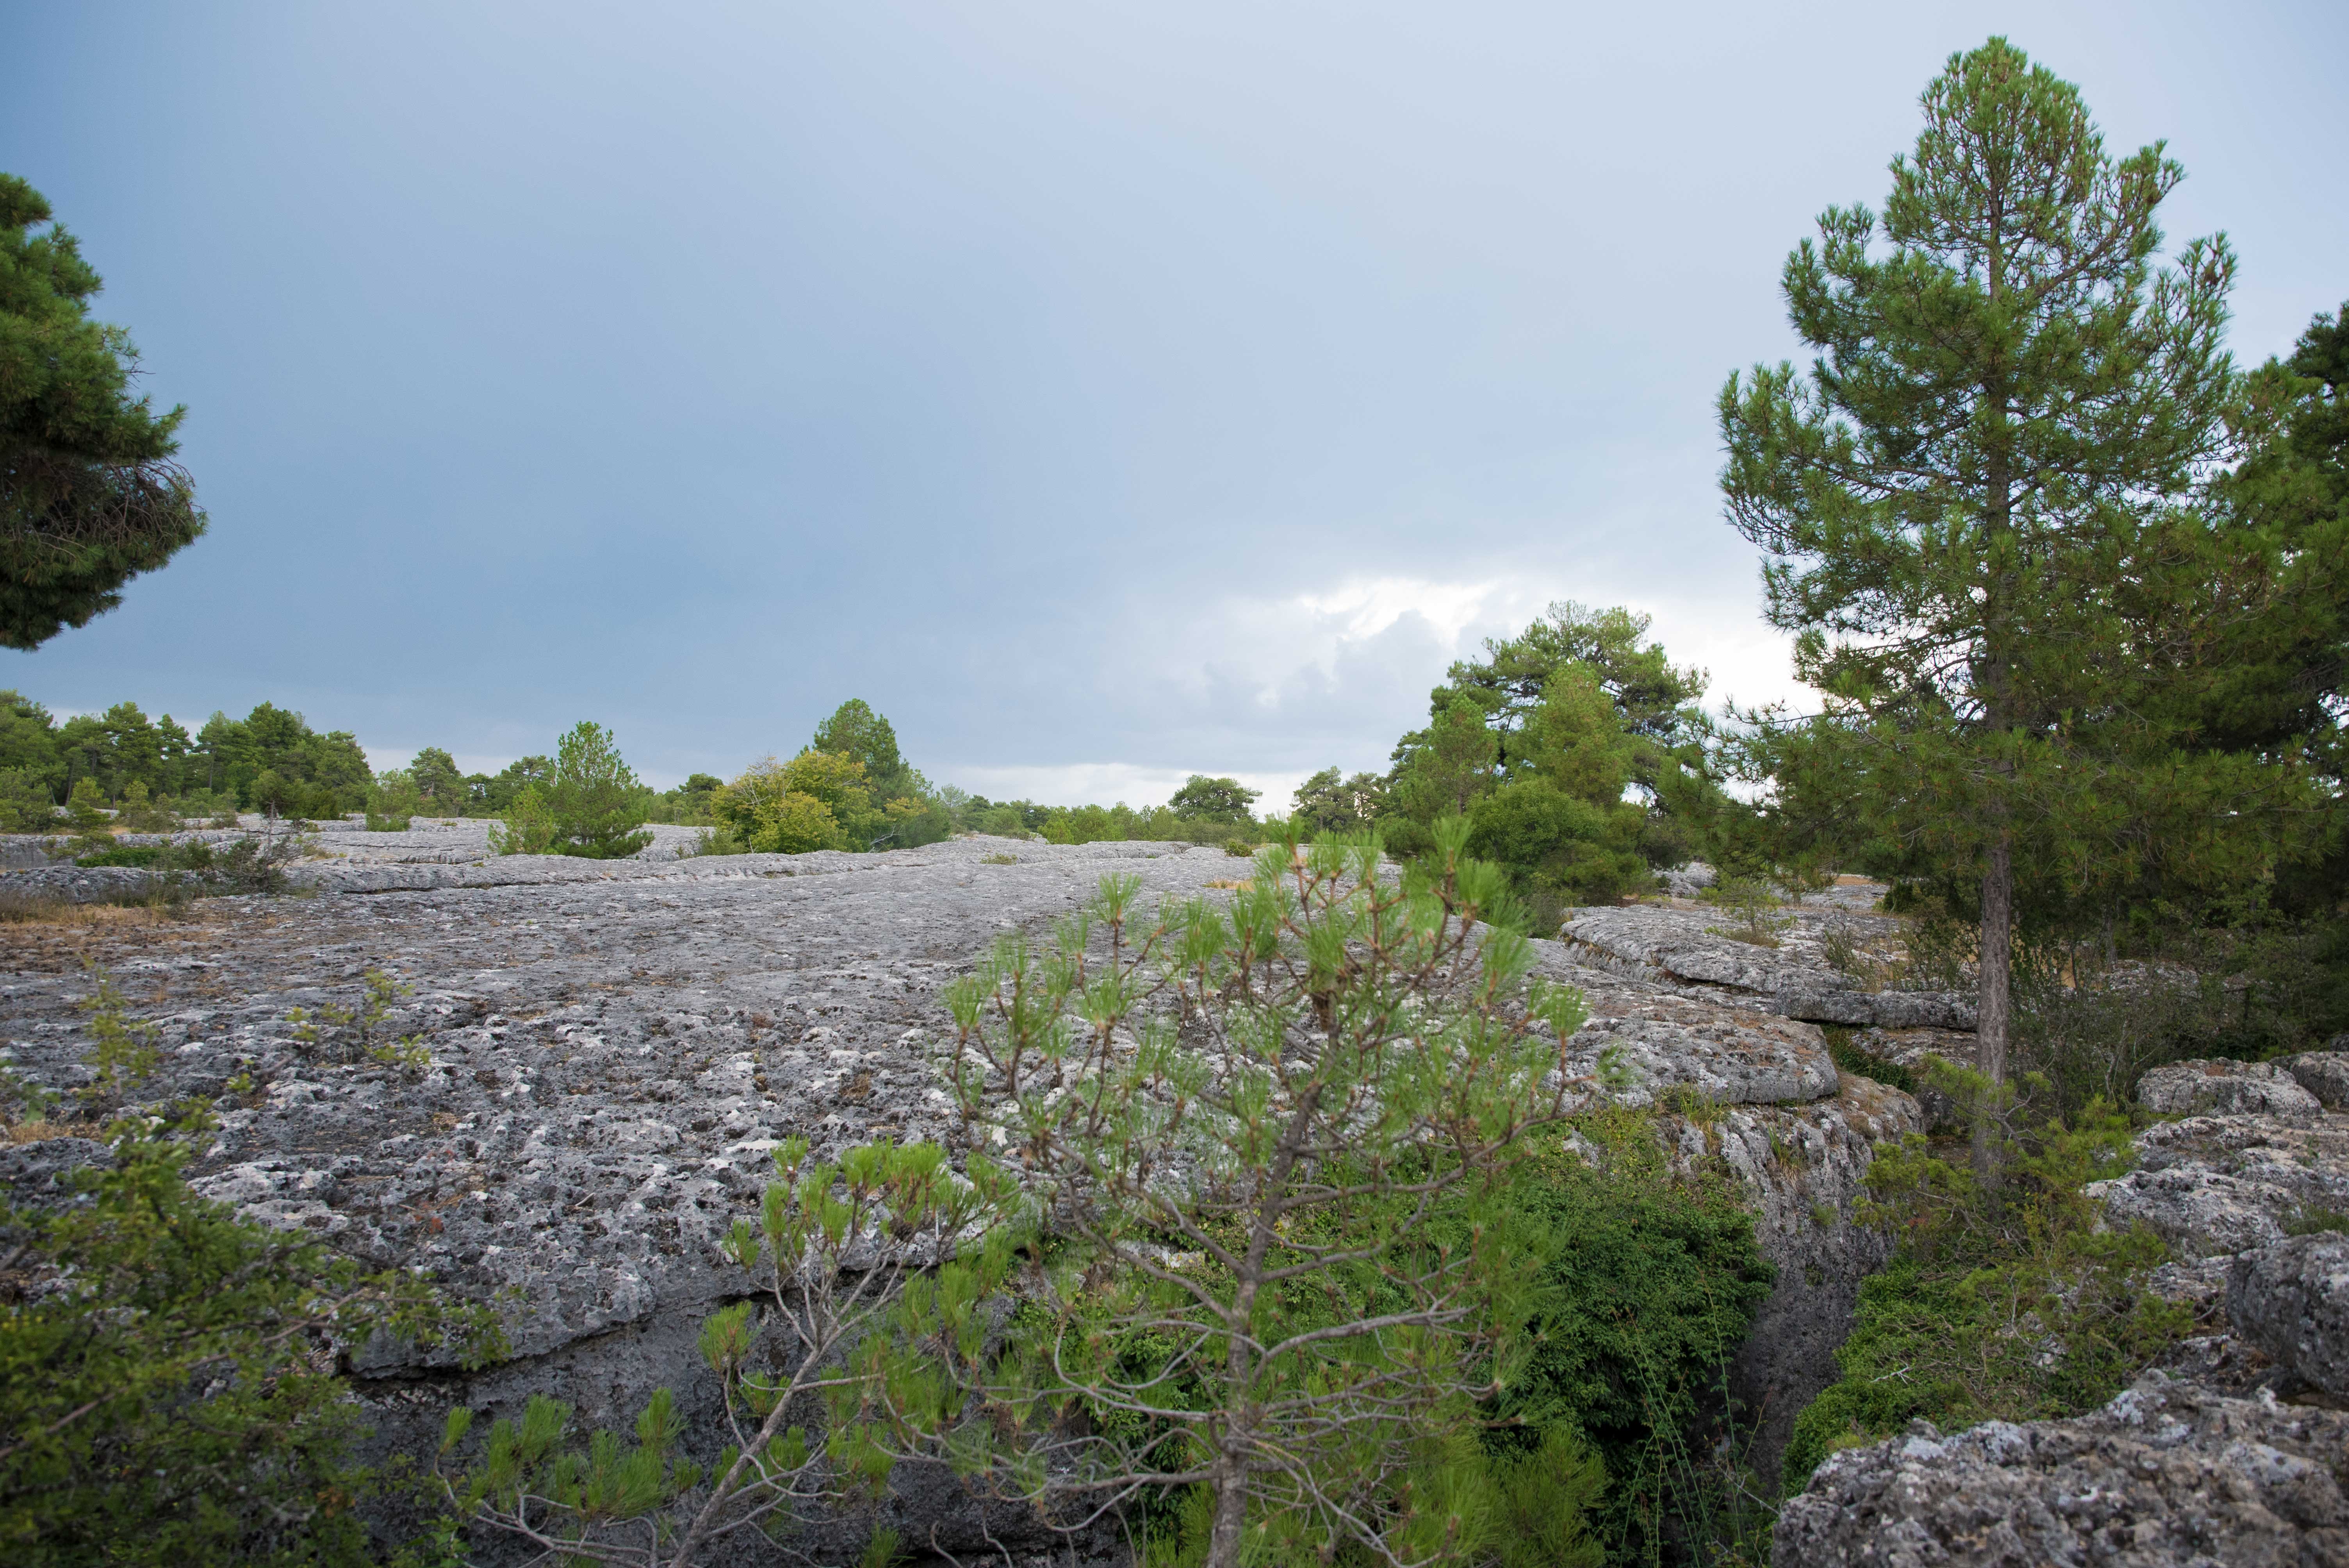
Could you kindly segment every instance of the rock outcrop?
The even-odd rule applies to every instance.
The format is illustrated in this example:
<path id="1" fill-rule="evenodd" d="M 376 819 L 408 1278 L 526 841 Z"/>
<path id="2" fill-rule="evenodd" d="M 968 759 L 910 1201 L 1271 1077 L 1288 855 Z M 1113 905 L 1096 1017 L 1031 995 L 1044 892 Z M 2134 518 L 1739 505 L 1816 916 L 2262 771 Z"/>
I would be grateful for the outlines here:
<path id="1" fill-rule="evenodd" d="M 1972 1030 L 1975 1012 L 1971 998 L 1948 992 L 1876 988 L 1834 967 L 1826 954 L 1826 938 L 1833 929 L 1880 942 L 1897 941 L 1899 926 L 1889 917 L 1852 911 L 1850 898 L 1795 904 L 1783 917 L 1790 923 L 1773 947 L 1726 934 L 1720 911 L 1658 905 L 1575 911 L 1561 933 L 1579 962 L 1693 994 L 1768 1007 L 1791 1018 L 1865 1028 Z"/>
<path id="2" fill-rule="evenodd" d="M 471 824 L 398 834 L 327 833 L 295 873 L 316 897 L 206 899 L 153 925 L 6 926 L 0 1025 L 15 1068 L 60 1088 L 79 1081 L 87 960 L 109 970 L 165 1053 L 150 1093 L 222 1100 L 216 1138 L 191 1169 L 200 1189 L 273 1224 L 305 1230 L 376 1265 L 418 1266 L 505 1312 L 515 1358 L 469 1375 L 440 1357 L 378 1346 L 354 1358 L 369 1419 L 385 1449 L 428 1452 L 450 1405 L 510 1416 L 534 1392 L 569 1400 L 584 1425 L 625 1427 L 654 1387 L 673 1388 L 690 1435 L 716 1429 L 715 1387 L 694 1346 L 701 1320 L 746 1287 L 717 1238 L 756 1204 L 779 1140 L 805 1135 L 822 1154 L 881 1136 L 957 1144 L 962 1136 L 935 1063 L 950 1028 L 937 994 L 1000 934 L 1039 931 L 1089 899 L 1105 872 L 1135 874 L 1148 897 L 1211 894 L 1246 869 L 1216 848 L 967 840 L 882 854 L 678 858 L 679 830 L 632 861 L 488 856 Z M 1591 1020 L 1569 1048 L 1586 1070 L 1609 1051 L 1629 1073 L 1623 1098 L 1675 1115 L 1687 1158 L 1724 1160 L 1752 1194 L 1760 1240 L 1779 1277 L 1737 1368 L 1740 1392 L 1764 1421 L 1757 1461 L 1774 1470 L 1787 1423 L 1827 1380 L 1863 1274 L 1882 1261 L 1884 1240 L 1850 1224 L 1851 1205 L 1874 1144 L 1920 1125 L 1909 1097 L 1836 1070 L 1818 1027 L 1772 1007 L 1768 995 L 1594 964 L 1589 943 L 1537 943 L 1543 971 L 1585 989 Z M 372 968 L 403 987 L 368 1038 L 331 1027 L 305 1045 L 288 1014 L 357 1006 Z M 980 1542 L 931 1503 L 900 1500 L 911 1539 L 937 1524 L 957 1551 Z M 420 1046 L 430 1065 L 411 1072 L 373 1052 L 403 1038 Z"/>
<path id="3" fill-rule="evenodd" d="M 2147 1223 L 2174 1251 L 2153 1284 L 2229 1331 L 2189 1341 L 2104 1408 L 2068 1420 L 1986 1424 L 1947 1438 L 1921 1422 L 1901 1438 L 1831 1455 L 1782 1511 L 1773 1551 L 1777 1568 L 1868 1563 L 1900 1568 L 2059 1563 L 2200 1568 L 2206 1564 L 2349 1565 L 2349 1116 L 2326 1109 L 2309 1086 L 2330 1089 L 2348 1058 L 2320 1052 L 2280 1065 L 2196 1060 L 2147 1073 L 2139 1095 L 2149 1109 L 2178 1119 L 2154 1123 L 2137 1137 L 2138 1168 L 2094 1188 L 2113 1223 Z"/>
<path id="4" fill-rule="evenodd" d="M 2349 1563 L 2349 1510 L 2341 1467 L 2349 1449 L 2349 1414 L 2214 1392 L 2155 1373 L 2100 1409 L 2077 1418 L 2018 1425 L 1992 1421 L 1947 1438 L 1921 1421 L 1901 1439 L 1828 1456 L 1805 1491 L 1782 1508 L 1773 1542 L 1779 1568 L 2041 1568 L 2049 1564 L 2110 1564 L 2116 1568 L 2315 1568 Z"/>

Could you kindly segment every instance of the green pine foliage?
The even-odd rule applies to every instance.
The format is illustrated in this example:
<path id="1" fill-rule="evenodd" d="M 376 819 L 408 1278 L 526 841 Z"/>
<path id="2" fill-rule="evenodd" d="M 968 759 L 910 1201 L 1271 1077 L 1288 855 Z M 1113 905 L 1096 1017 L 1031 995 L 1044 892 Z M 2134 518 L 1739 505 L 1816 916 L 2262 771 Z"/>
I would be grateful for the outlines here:
<path id="1" fill-rule="evenodd" d="M 1788 363 L 1732 377 L 1719 399 L 1730 521 L 1768 554 L 1764 577 L 1770 623 L 1795 635 L 1797 672 L 1825 697 L 1816 722 L 1755 714 L 1749 771 L 1770 781 L 1783 852 L 1850 851 L 1975 921 L 1983 1070 L 2007 1074 L 2016 932 L 2100 918 L 2134 893 L 2199 894 L 2256 883 L 2298 856 L 2324 789 L 2304 757 L 2213 749 L 2201 710 L 2231 682 L 2212 676 L 2252 655 L 2334 563 L 2290 556 L 2257 530 L 2228 527 L 2204 503 L 2204 479 L 2225 455 L 2240 388 L 2220 343 L 2235 261 L 2222 238 L 2190 242 L 2162 269 L 2158 210 L 2183 172 L 2157 145 L 2109 156 L 2077 90 L 1997 38 L 1951 61 L 1924 94 L 1925 127 L 1911 156 L 1895 160 L 1886 209 L 1832 207 L 1786 263 L 1783 284 L 1793 325 L 1818 356 L 1807 375 Z"/>
<path id="2" fill-rule="evenodd" d="M 647 818 L 652 792 L 641 785 L 620 755 L 613 733 L 595 722 L 583 720 L 561 738 L 553 769 L 544 781 L 524 784 L 489 838 L 493 853 L 557 854 L 599 859 L 626 858 L 650 843 L 652 835 L 640 830 Z"/>
<path id="3" fill-rule="evenodd" d="M 102 284 L 41 195 L 16 175 L 0 174 L 0 645 L 27 650 L 118 605 L 129 578 L 159 567 L 203 531 L 206 521 L 187 473 L 174 460 L 181 407 L 160 413 L 130 391 L 139 356 L 125 330 L 91 319 L 88 304 Z"/>
<path id="4" fill-rule="evenodd" d="M 1105 878 L 1094 906 L 1060 927 L 1048 948 L 1009 938 L 947 996 L 957 1033 L 946 1069 L 977 1143 L 1019 1152 L 1052 1243 L 1041 1271 L 1021 1284 L 1025 1327 L 999 1345 L 983 1332 L 997 1281 L 958 1267 L 905 1295 L 897 1339 L 927 1349 L 928 1377 L 884 1377 L 892 1422 L 947 1449 L 974 1485 L 1071 1519 L 1194 1486 L 1206 1488 L 1203 1548 L 1178 1519 L 1169 1552 L 1222 1568 L 1250 1561 L 1415 1561 L 1450 1543 L 1468 1562 L 1494 1560 L 1494 1469 L 1480 1452 L 1481 1399 L 1520 1355 L 1517 1333 L 1538 1290 L 1537 1229 L 1510 1220 L 1508 1179 L 1578 1091 L 1554 1078 L 1557 1053 L 1582 1019 L 1579 995 L 1537 981 L 1503 873 L 1464 855 L 1465 821 L 1438 824 L 1439 861 L 1405 878 L 1385 872 L 1374 837 L 1268 845 L 1232 899 L 1141 903 L 1139 878 Z M 1568 1455 L 1554 1495 L 1569 1500 L 1588 1468 Z"/>
<path id="5" fill-rule="evenodd" d="M 0 1553 L 30 1568 L 233 1562 L 277 1568 L 376 1562 L 356 1509 L 379 1480 L 352 1459 L 357 1408 L 332 1368 L 331 1348 L 377 1332 L 464 1347 L 470 1365 L 502 1349 L 494 1319 L 480 1310 L 454 1310 L 405 1270 L 367 1276 L 316 1242 L 264 1228 L 190 1191 L 180 1171 L 191 1140 L 206 1130 L 201 1115 L 160 1125 L 135 1117 L 108 1130 L 111 1162 L 85 1169 L 77 1202 L 0 1211 L 0 1242 L 11 1261 L 0 1287 Z"/>
<path id="6" fill-rule="evenodd" d="M 1703 672 L 1672 665 L 1661 645 L 1645 640 L 1650 620 L 1621 607 L 1599 610 L 1560 602 L 1516 638 L 1486 641 L 1484 658 L 1455 664 L 1431 698 L 1431 723 L 1397 743 L 1389 777 L 1376 785 L 1360 777 L 1339 796 L 1335 770 L 1318 777 L 1298 805 L 1316 820 L 1369 811 L 1395 852 L 1414 857 L 1429 846 L 1428 825 L 1444 814 L 1465 814 L 1475 826 L 1475 852 L 1504 866 L 1541 926 L 1551 927 L 1568 905 L 1612 903 L 1650 884 L 1654 868 L 1685 862 L 1702 845 L 1723 799 L 1707 769 L 1708 726 L 1697 703 L 1706 685 Z"/>

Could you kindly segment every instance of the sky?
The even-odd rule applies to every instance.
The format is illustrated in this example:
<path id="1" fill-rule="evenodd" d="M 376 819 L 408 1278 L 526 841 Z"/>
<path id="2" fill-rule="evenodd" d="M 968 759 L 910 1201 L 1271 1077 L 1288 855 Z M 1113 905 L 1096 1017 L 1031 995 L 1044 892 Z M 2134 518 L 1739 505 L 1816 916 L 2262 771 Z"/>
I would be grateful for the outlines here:
<path id="1" fill-rule="evenodd" d="M 129 699 L 191 723 L 269 700 L 357 736 L 379 768 L 432 744 L 491 769 L 594 717 L 657 785 L 796 750 L 843 698 L 866 698 L 929 778 L 1001 799 L 1157 801 L 1190 772 L 1237 775 L 1278 805 L 1314 769 L 1381 769 L 1451 663 L 1564 599 L 1638 609 L 1673 657 L 1710 671 L 1712 701 L 1796 698 L 1785 643 L 1761 622 L 1755 554 L 1722 521 L 1713 401 L 1732 369 L 1798 353 L 1777 290 L 1784 257 L 1829 203 L 1878 202 L 1944 57 L 1999 32 L 2079 86 L 2115 149 L 2164 138 L 2189 176 L 2164 210 L 2173 242 L 2223 228 L 2241 255 L 2232 346 L 2256 362 L 2348 296 L 2349 6 L 2312 4 L 1335 5 L 434 4 L 370 6 L 51 2 L 0 7 L 0 165 L 42 190 L 108 282 L 96 312 L 130 328 L 156 402 L 187 406 L 182 448 L 212 528 L 112 613 L 29 654 L 0 651 L 0 681 L 67 712 Z"/>

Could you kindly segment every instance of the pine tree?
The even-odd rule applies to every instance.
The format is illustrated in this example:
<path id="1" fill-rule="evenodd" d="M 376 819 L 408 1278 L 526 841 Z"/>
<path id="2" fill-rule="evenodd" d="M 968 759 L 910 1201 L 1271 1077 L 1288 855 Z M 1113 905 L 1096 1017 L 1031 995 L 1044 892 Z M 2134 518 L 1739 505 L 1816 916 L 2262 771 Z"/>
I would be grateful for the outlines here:
<path id="1" fill-rule="evenodd" d="M 2224 827 L 2270 779 L 2156 711 L 2167 649 L 2204 665 L 2261 594 L 2215 595 L 2208 574 L 2246 565 L 2189 508 L 2224 445 L 2237 379 L 2220 343 L 2235 261 L 2222 236 L 2187 244 L 2171 268 L 2157 268 L 2158 207 L 2183 174 L 2158 144 L 2109 158 L 2077 90 L 1995 37 L 1950 62 L 1922 96 L 1925 127 L 1911 157 L 1895 158 L 1886 211 L 1832 207 L 1786 263 L 1783 280 L 1793 325 L 1818 354 L 1807 377 L 1787 363 L 1731 378 L 1720 399 L 1728 519 L 1764 552 L 1768 619 L 1796 636 L 1797 672 L 1826 696 L 1825 716 L 1765 747 L 1791 786 L 1840 778 L 1840 801 L 1881 844 L 1963 869 L 1979 895 L 1979 1066 L 1994 1079 L 2007 1073 L 2019 864 L 2033 892 L 2164 864 L 2206 875 L 2244 851 Z M 2158 640 L 2185 625 L 2194 645 Z"/>
<path id="2" fill-rule="evenodd" d="M 138 355 L 122 329 L 89 319 L 87 301 L 102 284 L 62 227 L 34 234 L 52 215 L 48 203 L 21 178 L 0 173 L 0 645 L 27 650 L 119 604 L 121 586 L 131 575 L 160 566 L 206 527 L 190 480 L 173 459 L 181 408 L 157 414 L 147 397 L 130 396 Z"/>

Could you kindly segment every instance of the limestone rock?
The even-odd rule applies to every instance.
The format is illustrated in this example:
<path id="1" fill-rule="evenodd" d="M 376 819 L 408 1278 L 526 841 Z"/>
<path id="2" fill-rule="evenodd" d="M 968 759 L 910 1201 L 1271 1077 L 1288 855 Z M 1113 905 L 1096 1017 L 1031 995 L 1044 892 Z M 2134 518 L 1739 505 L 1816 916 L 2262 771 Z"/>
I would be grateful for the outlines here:
<path id="1" fill-rule="evenodd" d="M 1732 1390 L 1738 1402 L 1759 1418 L 1744 1459 L 1761 1474 L 1775 1474 L 1796 1416 L 1839 1372 L 1833 1357 L 1855 1321 L 1860 1281 L 1889 1261 L 1892 1238 L 1850 1221 L 1876 1144 L 1923 1129 L 1923 1119 L 1914 1099 L 1864 1078 L 1842 1074 L 1835 1095 L 1805 1104 L 1741 1105 L 1713 1124 L 1690 1119 L 1682 1124 L 1682 1150 L 1692 1160 L 1712 1152 L 1724 1161 L 1751 1194 L 1758 1248 L 1777 1272 L 1772 1293 L 1763 1303 L 1733 1369 Z"/>
<path id="2" fill-rule="evenodd" d="M 2343 1466 L 2349 1450 L 2349 1414 L 2215 1394 L 2153 1372 L 2099 1410 L 2073 1419 L 2019 1425 L 1993 1421 L 1948 1438 L 1920 1421 L 1903 1437 L 1828 1456 L 1804 1493 L 1784 1505 L 1775 1533 L 1773 1560 L 1778 1568 L 1993 1568 L 2096 1563 L 2119 1568 L 2271 1568 L 2349 1564 L 2349 1501 L 2344 1501 Z"/>
<path id="3" fill-rule="evenodd" d="M 2349 1117 L 2322 1116 L 2306 1125 L 2263 1115 L 2197 1116 L 2149 1127 L 2137 1136 L 2139 1166 L 2122 1177 L 2092 1185 L 2087 1191 L 2103 1200 L 2110 1222 L 2143 1221 L 2188 1258 L 2227 1256 L 2283 1239 L 2285 1220 L 2308 1210 L 2349 1210 Z"/>
<path id="4" fill-rule="evenodd" d="M 2334 1049 L 2300 1054 L 2276 1064 L 2329 1110 L 2349 1110 L 2349 1051 Z"/>
<path id="5" fill-rule="evenodd" d="M 2213 1058 L 2184 1060 L 2151 1069 L 2141 1078 L 2137 1093 L 2140 1104 L 2161 1115 L 2251 1114 L 2301 1125 L 2313 1122 L 2324 1109 L 2321 1101 L 2280 1065 Z"/>
<path id="6" fill-rule="evenodd" d="M 2349 1234 L 2323 1232 L 2288 1239 L 2243 1254 L 2235 1260 L 2228 1279 L 2228 1312 L 2236 1330 L 2302 1380 L 2336 1400 L 2349 1400 Z"/>
<path id="7" fill-rule="evenodd" d="M 73 932 L 11 926 L 10 972 L 0 984 L 0 1027 L 16 1068 L 56 1088 L 81 1071 L 85 955 L 111 970 L 136 1015 L 155 1026 L 163 1066 L 144 1094 L 214 1098 L 219 1127 L 189 1170 L 199 1189 L 378 1266 L 422 1266 L 459 1294 L 502 1304 L 516 1358 L 474 1373 L 388 1344 L 355 1348 L 352 1360 L 378 1451 L 429 1451 L 450 1404 L 512 1417 L 533 1392 L 568 1399 L 581 1426 L 627 1428 L 654 1387 L 672 1388 L 692 1447 L 718 1429 L 715 1384 L 694 1345 L 703 1317 L 741 1295 L 745 1280 L 716 1245 L 734 1218 L 754 1214 L 777 1142 L 797 1133 L 825 1155 L 876 1137 L 960 1143 L 965 1135 L 937 1078 L 937 1054 L 952 1028 L 937 995 L 1001 934 L 1045 931 L 1114 872 L 1141 877 L 1145 898 L 1213 896 L 1242 866 L 1214 847 L 971 840 L 885 853 L 581 861 L 553 857 L 471 858 L 481 829 L 417 825 L 409 835 L 321 834 L 341 855 L 296 866 L 316 897 L 202 900 L 174 922 Z M 1594 1071 L 1609 1050 L 1630 1071 L 1627 1099 L 1681 1111 L 1689 1156 L 1726 1159 L 1754 1196 L 1759 1241 L 1780 1277 L 1735 1374 L 1749 1401 L 1783 1423 L 1829 1378 L 1860 1275 L 1881 1260 L 1882 1239 L 1850 1226 L 1849 1209 L 1874 1142 L 1916 1126 L 1915 1102 L 1866 1079 L 1838 1076 L 1816 1026 L 1774 1012 L 1767 995 L 1593 965 L 1569 943 L 1534 944 L 1543 973 L 1585 990 L 1591 1023 L 1569 1045 L 1576 1071 Z M 290 1010 L 354 1006 L 370 967 L 405 987 L 370 1041 L 331 1029 L 323 1049 L 297 1041 Z M 422 1046 L 430 1066 L 410 1072 L 372 1052 L 405 1038 Z M 44 1156 L 0 1153 L 0 1180 L 26 1186 Z M 918 1540 L 947 1506 L 907 1503 L 900 1522 Z"/>
<path id="8" fill-rule="evenodd" d="M 1864 989 L 1825 962 L 1819 944 L 1827 916 L 1818 911 L 1791 911 L 1794 924 L 1775 948 L 1723 935 L 1719 911 L 1646 905 L 1575 911 L 1561 933 L 1578 962 L 1684 990 L 1742 993 L 1773 1000 L 1774 1009 L 1792 1017 L 1844 1026 L 1971 1030 L 1974 1021 L 1972 1003 L 1962 996 L 1939 992 Z M 1863 917 L 1840 913 L 1832 918 L 1847 923 Z"/>

